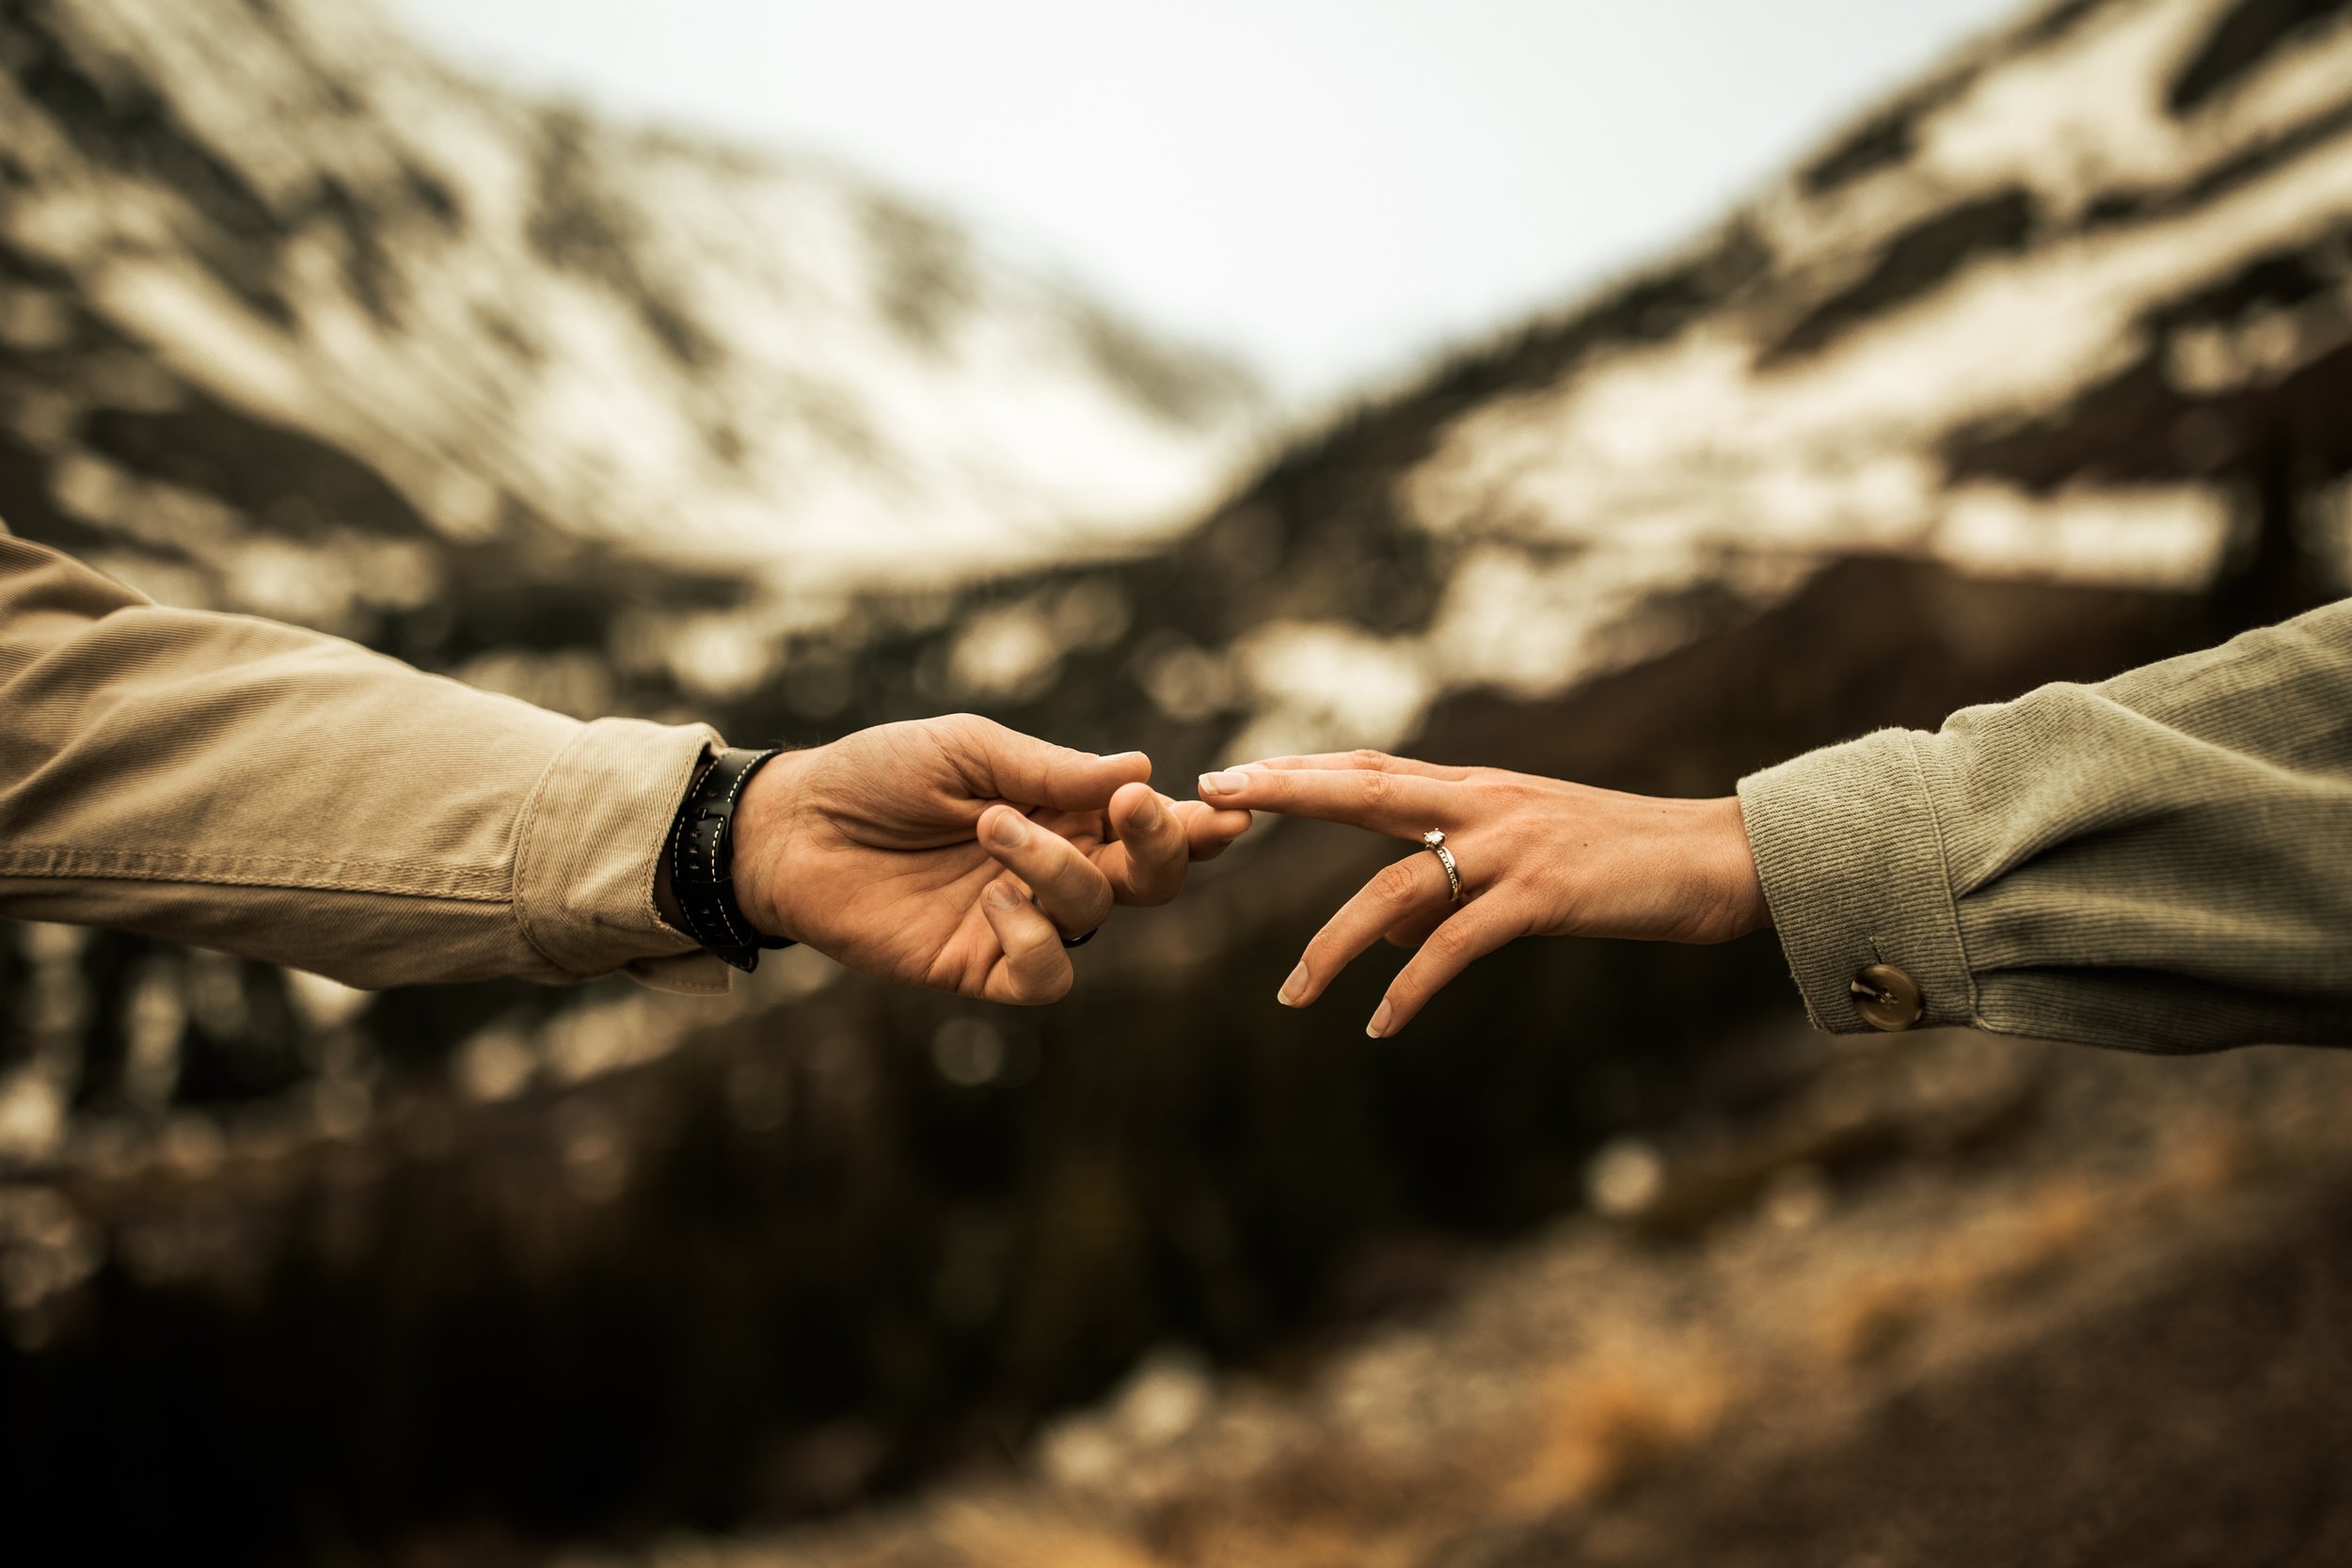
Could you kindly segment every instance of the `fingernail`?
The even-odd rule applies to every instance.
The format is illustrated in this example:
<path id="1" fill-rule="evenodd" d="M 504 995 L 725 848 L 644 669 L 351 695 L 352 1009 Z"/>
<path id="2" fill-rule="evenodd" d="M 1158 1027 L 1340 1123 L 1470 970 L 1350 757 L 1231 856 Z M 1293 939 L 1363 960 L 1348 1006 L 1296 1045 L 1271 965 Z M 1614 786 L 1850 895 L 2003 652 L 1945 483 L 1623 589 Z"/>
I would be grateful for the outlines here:
<path id="1" fill-rule="evenodd" d="M 1203 774 L 1200 780 L 1200 789 L 1202 796 L 1238 793 L 1247 788 L 1250 781 L 1246 773 L 1235 770 Z"/>
<path id="2" fill-rule="evenodd" d="M 1009 911 L 1020 908 L 1024 901 L 1018 890 L 1009 882 L 999 880 L 990 884 L 985 893 L 986 898 L 999 910 Z"/>
<path id="3" fill-rule="evenodd" d="M 1390 1005 L 1384 1001 L 1375 1011 L 1366 1028 L 1366 1033 L 1369 1037 L 1376 1039 L 1384 1037 L 1389 1026 L 1391 1011 Z"/>
<path id="4" fill-rule="evenodd" d="M 1025 843 L 1028 835 L 1027 824 L 1018 812 L 1009 810 L 1001 813 L 990 832 L 993 843 L 1003 848 L 1017 848 Z"/>
<path id="5" fill-rule="evenodd" d="M 1278 1002 L 1286 1006 L 1297 1006 L 1310 980 L 1307 967 L 1302 963 L 1294 969 L 1278 992 Z"/>
<path id="6" fill-rule="evenodd" d="M 1144 759 L 1145 753 L 1138 751 L 1130 751 L 1110 755 L 1100 759 L 1106 764 L 1125 764 Z"/>

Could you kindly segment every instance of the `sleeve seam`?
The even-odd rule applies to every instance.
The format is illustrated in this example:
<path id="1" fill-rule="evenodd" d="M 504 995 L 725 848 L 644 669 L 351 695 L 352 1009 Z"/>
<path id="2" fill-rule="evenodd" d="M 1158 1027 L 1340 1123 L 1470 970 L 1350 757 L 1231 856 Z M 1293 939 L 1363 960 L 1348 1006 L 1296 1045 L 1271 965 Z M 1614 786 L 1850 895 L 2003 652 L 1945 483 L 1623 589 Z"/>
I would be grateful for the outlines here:
<path id="1" fill-rule="evenodd" d="M 445 898 L 467 902 L 501 902 L 505 898 L 492 873 L 394 862 L 251 854 L 214 855 L 158 850 L 119 851 L 36 843 L 0 850 L 0 877 L 66 880 L 82 879 L 176 882 L 194 886 L 212 885 L 262 887 L 387 895 Z"/>

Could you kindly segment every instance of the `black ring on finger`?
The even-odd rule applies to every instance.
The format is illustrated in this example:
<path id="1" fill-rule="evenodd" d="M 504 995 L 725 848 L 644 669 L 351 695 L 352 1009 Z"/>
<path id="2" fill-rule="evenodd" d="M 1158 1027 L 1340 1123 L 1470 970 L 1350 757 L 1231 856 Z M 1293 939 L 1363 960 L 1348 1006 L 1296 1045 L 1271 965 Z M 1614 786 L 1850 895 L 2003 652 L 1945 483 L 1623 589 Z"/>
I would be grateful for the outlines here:
<path id="1" fill-rule="evenodd" d="M 1074 939 L 1061 934 L 1057 925 L 1057 933 L 1064 949 L 1073 949 L 1084 945 L 1092 940 L 1100 927 L 1091 928 Z M 1041 901 L 1033 893 L 1030 900 L 1034 908 L 1046 914 L 1050 924 L 1052 918 L 1050 912 L 1044 911 Z"/>

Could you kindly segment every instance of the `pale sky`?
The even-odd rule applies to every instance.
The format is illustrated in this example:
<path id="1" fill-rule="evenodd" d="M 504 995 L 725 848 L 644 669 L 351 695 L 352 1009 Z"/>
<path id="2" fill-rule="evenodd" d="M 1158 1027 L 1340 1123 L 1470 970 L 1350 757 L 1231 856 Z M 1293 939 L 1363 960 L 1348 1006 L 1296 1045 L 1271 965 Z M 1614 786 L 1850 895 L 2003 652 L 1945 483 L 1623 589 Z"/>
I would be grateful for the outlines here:
<path id="1" fill-rule="evenodd" d="M 1447 343 L 1507 325 L 1685 238 L 1828 132 L 2015 8 L 2014 0 L 1195 0 L 1180 7 L 1078 0 L 389 0 L 421 35 L 458 58 L 530 85 L 559 87 L 620 113 L 830 155 L 962 218 L 1025 256 L 1041 258 L 1145 325 L 1235 350 L 1293 399 L 1313 402 L 1406 369 Z"/>

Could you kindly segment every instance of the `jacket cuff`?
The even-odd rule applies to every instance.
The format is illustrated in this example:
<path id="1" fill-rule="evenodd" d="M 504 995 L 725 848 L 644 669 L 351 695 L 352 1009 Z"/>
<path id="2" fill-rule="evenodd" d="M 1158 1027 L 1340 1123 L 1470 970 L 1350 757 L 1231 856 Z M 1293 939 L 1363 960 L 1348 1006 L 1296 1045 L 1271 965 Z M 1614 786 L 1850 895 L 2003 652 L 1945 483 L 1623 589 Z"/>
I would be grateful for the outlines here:
<path id="1" fill-rule="evenodd" d="M 728 990 L 728 966 L 661 918 L 654 900 L 658 864 L 670 827 L 704 752 L 721 744 L 717 733 L 703 725 L 662 726 L 638 720 L 604 719 L 584 725 L 548 765 L 525 805 L 517 833 L 513 905 L 525 938 L 551 965 L 580 980 L 625 969 L 643 983 L 663 990 L 711 993 Z"/>
<path id="2" fill-rule="evenodd" d="M 1817 751 L 1740 781 L 1738 791 L 1750 847 L 1785 954 L 1815 1025 L 1834 1033 L 1870 1032 L 1850 988 L 1862 969 L 1880 962 L 1902 969 L 1919 984 L 1926 1007 L 1921 1026 L 1969 1024 L 1975 1012 L 1974 992 L 1933 805 L 1910 731 L 1887 730 L 1844 744 Z"/>

